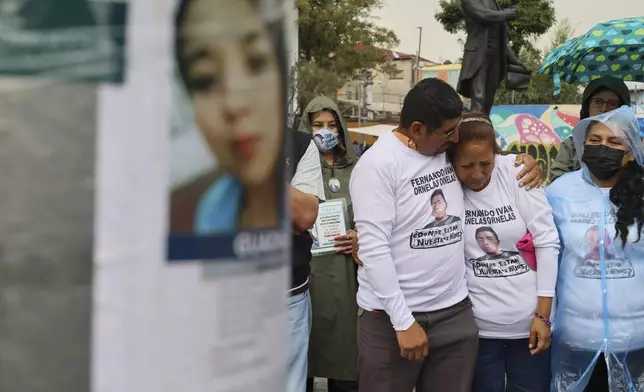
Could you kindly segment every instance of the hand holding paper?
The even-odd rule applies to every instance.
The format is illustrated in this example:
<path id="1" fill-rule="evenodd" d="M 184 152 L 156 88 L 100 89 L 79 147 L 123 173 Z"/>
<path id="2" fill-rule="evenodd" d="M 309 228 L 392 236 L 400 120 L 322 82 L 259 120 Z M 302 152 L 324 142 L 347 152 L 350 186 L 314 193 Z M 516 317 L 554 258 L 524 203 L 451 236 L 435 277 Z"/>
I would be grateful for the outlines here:
<path id="1" fill-rule="evenodd" d="M 355 232 L 351 230 L 345 235 L 341 235 L 334 237 L 335 245 L 334 245 L 337 252 L 347 255 L 351 255 L 353 252 L 353 237 L 355 234 Z"/>

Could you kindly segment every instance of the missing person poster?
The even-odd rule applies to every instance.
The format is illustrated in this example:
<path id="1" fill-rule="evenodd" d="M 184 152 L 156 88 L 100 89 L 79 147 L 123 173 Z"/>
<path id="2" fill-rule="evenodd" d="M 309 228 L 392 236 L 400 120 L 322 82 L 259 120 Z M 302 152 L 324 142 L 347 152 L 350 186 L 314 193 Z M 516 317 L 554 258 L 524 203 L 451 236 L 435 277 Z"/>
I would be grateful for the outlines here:
<path id="1" fill-rule="evenodd" d="M 261 2 L 248 0 L 239 1 L 219 0 L 204 3 L 194 0 L 179 1 L 175 18 L 172 60 L 173 69 L 170 118 L 172 129 L 170 136 L 169 220 L 168 259 L 172 261 L 237 258 L 242 260 L 258 256 L 272 257 L 281 252 L 290 237 L 283 236 L 290 223 L 284 220 L 285 161 L 281 155 L 285 142 L 286 119 L 284 71 L 282 67 L 283 44 L 277 40 L 282 28 L 282 17 L 269 9 L 283 9 L 278 1 Z"/>
<path id="2" fill-rule="evenodd" d="M 103 85 L 99 93 L 99 124 L 96 227 L 92 373 L 93 392 L 134 391 L 243 392 L 254 390 L 284 392 L 287 340 L 285 307 L 289 280 L 290 223 L 286 212 L 284 175 L 285 81 L 282 16 L 291 4 L 273 0 L 137 0 L 129 12 L 127 74 L 123 86 Z"/>
<path id="3" fill-rule="evenodd" d="M 0 315 L 0 391 L 25 392 L 85 392 L 91 390 L 93 304 L 94 276 L 95 228 L 100 226 L 96 213 L 97 147 L 99 140 L 99 87 L 94 81 L 119 82 L 125 78 L 123 52 L 126 48 L 126 19 L 129 3 L 123 0 L 4 0 L 0 2 L 0 157 L 3 179 L 0 183 Z"/>
<path id="4" fill-rule="evenodd" d="M 51 1 L 16 0 L 0 2 L 0 17 L 11 17 L 11 23 L 1 23 L 0 46 L 0 161 L 4 167 L 0 203 L 0 392 L 99 392 L 156 391 L 209 392 L 284 391 L 287 345 L 285 305 L 289 279 L 290 226 L 284 201 L 286 182 L 280 172 L 285 160 L 283 138 L 277 128 L 284 118 L 284 70 L 281 18 L 293 4 L 274 0 L 138 0 L 134 1 L 78 0 Z M 271 107 L 259 105 L 246 91 L 251 80 L 273 90 Z M 97 53 L 103 55 L 104 68 L 91 67 Z M 257 204 L 258 191 L 272 202 Z M 180 237 L 177 247 L 172 244 L 174 234 Z M 91 32 L 79 39 L 78 31 Z"/>

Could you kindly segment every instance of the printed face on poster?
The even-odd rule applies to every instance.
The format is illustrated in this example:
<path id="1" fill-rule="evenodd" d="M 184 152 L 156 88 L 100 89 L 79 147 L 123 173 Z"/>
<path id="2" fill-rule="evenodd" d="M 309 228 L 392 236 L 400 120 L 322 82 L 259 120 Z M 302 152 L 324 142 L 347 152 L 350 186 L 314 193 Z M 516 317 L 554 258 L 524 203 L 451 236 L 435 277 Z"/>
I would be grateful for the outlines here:
<path id="1" fill-rule="evenodd" d="M 176 68 L 172 101 L 172 124 L 170 152 L 169 229 L 168 260 L 243 259 L 282 253 L 288 248 L 288 226 L 284 197 L 286 187 L 284 150 L 286 126 L 283 49 L 278 37 L 283 27 L 280 12 L 268 12 L 259 2 L 250 0 L 180 0 L 175 16 L 174 61 Z M 275 1 L 273 7 L 279 8 L 281 1 Z"/>
<path id="2" fill-rule="evenodd" d="M 311 253 L 316 256 L 335 253 L 335 242 L 334 238 L 340 235 L 346 235 L 349 228 L 346 200 L 344 198 L 340 198 L 320 203 L 318 215 L 314 226 L 310 231 L 313 242 Z"/>
<path id="3" fill-rule="evenodd" d="M 283 157 L 283 73 L 278 34 L 281 26 L 280 0 L 139 0 L 131 2 L 127 79 L 123 86 L 105 86 L 99 90 L 99 119 L 96 242 L 95 249 L 96 267 L 91 275 L 96 279 L 92 305 L 91 366 L 92 391 L 151 390 L 168 389 L 188 392 L 265 390 L 283 392 L 286 364 L 284 325 L 286 321 L 284 301 L 289 282 L 290 221 L 283 219 L 287 178 L 282 175 Z M 251 324 L 244 319 L 259 312 L 266 316 Z M 74 356 L 87 364 L 88 347 Z M 78 383 L 78 377 L 68 373 L 64 377 Z M 66 328 L 75 331 L 73 338 L 87 332 Z M 57 310 L 49 301 L 40 301 Z"/>

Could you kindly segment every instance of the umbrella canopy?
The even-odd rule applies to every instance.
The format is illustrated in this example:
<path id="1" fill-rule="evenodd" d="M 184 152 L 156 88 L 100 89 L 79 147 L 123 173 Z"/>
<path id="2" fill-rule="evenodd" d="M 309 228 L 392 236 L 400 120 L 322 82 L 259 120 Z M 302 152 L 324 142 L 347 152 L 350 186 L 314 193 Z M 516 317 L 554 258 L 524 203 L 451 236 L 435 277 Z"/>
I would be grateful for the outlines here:
<path id="1" fill-rule="evenodd" d="M 588 33 L 568 41 L 552 50 L 536 73 L 539 74 L 552 75 L 555 87 L 555 95 L 559 95 L 561 79 L 571 83 L 586 83 L 606 75 L 610 75 L 628 81 L 644 81 L 644 17 L 636 17 L 613 20 L 609 22 L 597 24 Z"/>

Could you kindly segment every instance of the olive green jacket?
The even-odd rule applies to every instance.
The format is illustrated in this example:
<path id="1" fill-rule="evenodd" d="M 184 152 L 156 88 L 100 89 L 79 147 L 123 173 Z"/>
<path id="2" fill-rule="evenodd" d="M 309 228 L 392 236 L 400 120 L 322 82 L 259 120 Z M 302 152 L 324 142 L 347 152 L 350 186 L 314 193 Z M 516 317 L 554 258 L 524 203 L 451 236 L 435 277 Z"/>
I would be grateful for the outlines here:
<path id="1" fill-rule="evenodd" d="M 569 137 L 561 142 L 557 156 L 551 163 L 550 168 L 550 180 L 551 182 L 566 173 L 578 170 L 581 168 L 580 163 L 577 156 L 576 151 L 572 137 Z"/>
<path id="2" fill-rule="evenodd" d="M 309 350 L 309 376 L 349 381 L 357 380 L 357 305 L 356 300 L 357 286 L 356 267 L 351 256 L 336 253 L 331 255 L 313 256 L 311 263 L 310 292 L 312 303 L 313 319 Z M 326 201 L 341 198 L 346 200 L 349 220 L 353 228 L 353 210 L 349 190 L 349 182 L 352 171 L 357 161 L 346 124 L 338 107 L 333 100 L 326 97 L 317 97 L 308 104 L 303 113 L 299 130 L 303 132 L 311 132 L 310 115 L 324 109 L 334 112 L 343 136 L 344 149 L 336 147 L 336 157 L 333 165 L 329 165 L 322 155 L 320 154 Z M 340 188 L 338 192 L 331 192 L 327 182 L 334 177 L 340 181 Z"/>

